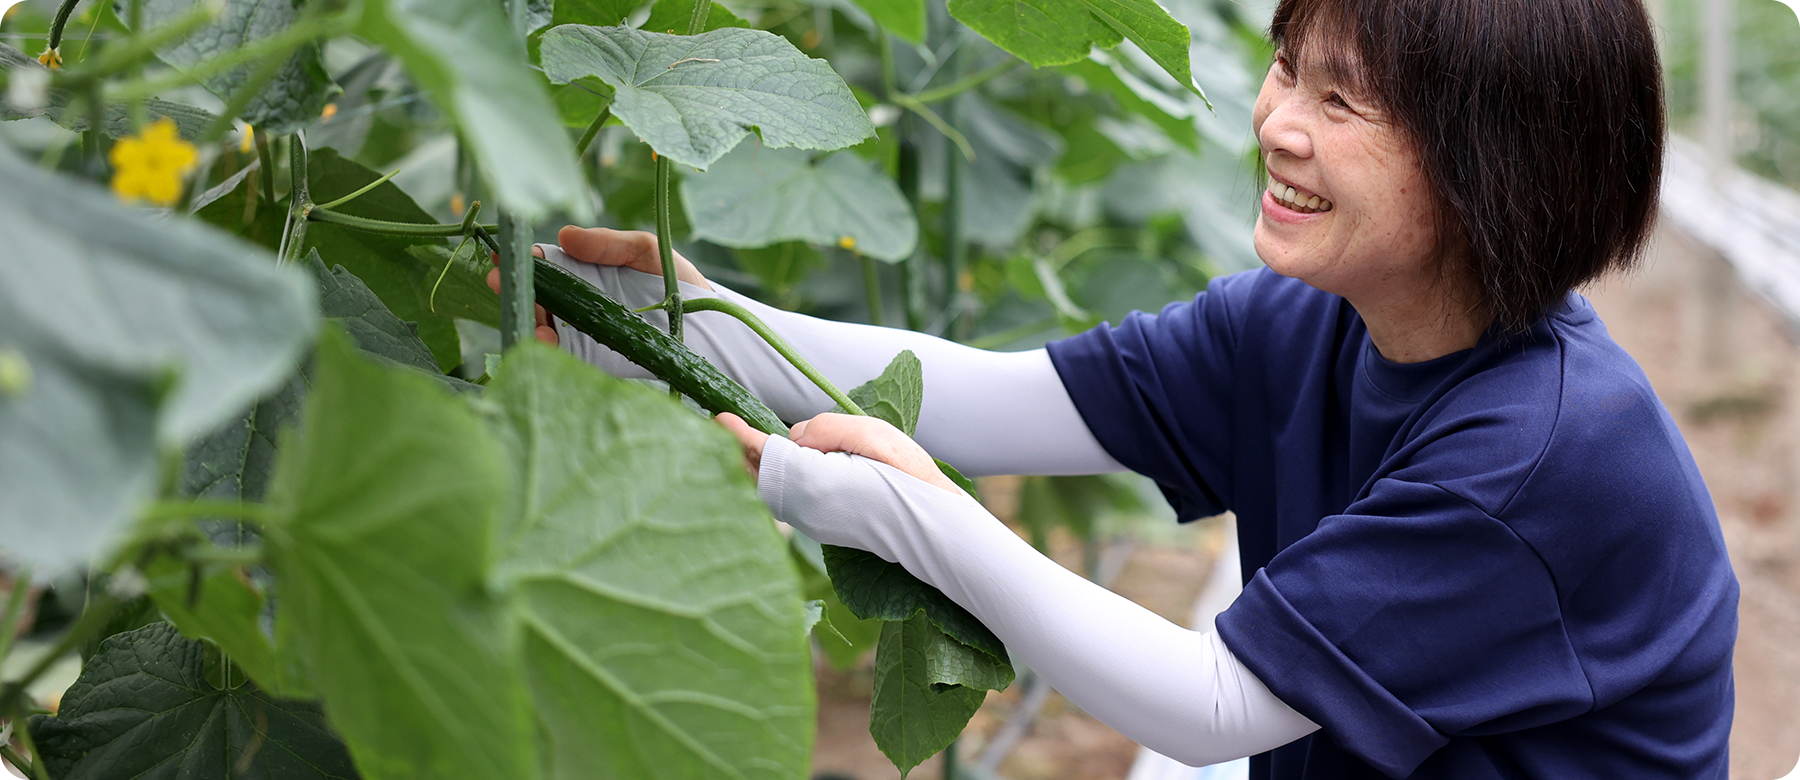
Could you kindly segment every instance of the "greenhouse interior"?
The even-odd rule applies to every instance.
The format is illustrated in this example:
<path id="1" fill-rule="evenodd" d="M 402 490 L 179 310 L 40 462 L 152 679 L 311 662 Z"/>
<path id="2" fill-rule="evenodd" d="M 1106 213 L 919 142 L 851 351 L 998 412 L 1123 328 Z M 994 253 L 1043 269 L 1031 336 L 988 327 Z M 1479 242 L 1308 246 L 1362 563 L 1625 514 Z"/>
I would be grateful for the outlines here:
<path id="1" fill-rule="evenodd" d="M 1291 780 L 1333 778 L 1800 778 L 1800 4 L 1772 0 L 0 0 L 0 769 L 25 780 L 300 779 Z"/>

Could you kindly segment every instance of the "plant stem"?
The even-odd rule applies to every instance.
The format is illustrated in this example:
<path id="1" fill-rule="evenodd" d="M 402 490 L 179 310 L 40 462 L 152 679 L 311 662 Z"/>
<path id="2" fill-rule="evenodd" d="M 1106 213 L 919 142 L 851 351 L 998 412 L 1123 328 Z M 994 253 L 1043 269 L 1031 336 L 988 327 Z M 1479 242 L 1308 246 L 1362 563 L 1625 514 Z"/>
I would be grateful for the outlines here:
<path id="1" fill-rule="evenodd" d="M 85 91 L 88 107 L 91 113 L 87 130 L 82 134 L 83 166 L 83 174 L 96 181 L 105 182 L 105 164 L 101 156 L 101 148 L 103 144 L 102 130 L 105 120 L 105 111 L 100 82 L 87 83 Z"/>
<path id="2" fill-rule="evenodd" d="M 508 349 L 518 342 L 532 340 L 535 332 L 533 273 L 534 266 L 531 250 L 532 229 L 529 221 L 517 213 L 502 208 L 499 223 L 499 257 L 502 349 Z"/>
<path id="3" fill-rule="evenodd" d="M 967 257 L 962 216 L 963 206 L 963 194 L 962 179 L 965 173 L 965 160 L 957 155 L 945 154 L 945 182 L 946 190 L 942 229 L 944 245 L 942 255 L 945 261 L 946 283 L 949 301 L 952 309 L 952 323 L 960 328 L 965 326 L 961 305 L 963 282 Z M 947 123 L 953 123 L 956 117 L 955 102 L 950 102 L 946 107 Z"/>
<path id="4" fill-rule="evenodd" d="M 4 759 L 7 763 L 24 773 L 29 777 L 35 777 L 36 773 L 33 770 L 35 762 L 26 760 L 8 745 L 0 743 L 0 759 Z M 20 728 L 25 728 L 21 723 Z"/>
<path id="5" fill-rule="evenodd" d="M 915 331 L 923 330 L 925 323 L 925 249 L 921 241 L 915 247 L 914 253 L 901 263 L 901 296 L 907 327 Z M 911 141 L 908 134 L 903 133 L 898 149 L 897 174 L 900 188 L 914 214 L 919 213 L 921 204 L 919 158 L 917 145 Z"/>
<path id="6" fill-rule="evenodd" d="M 957 749 L 960 737 L 952 740 L 943 751 L 942 774 L 943 780 L 954 780 L 959 773 L 957 755 Z"/>
<path id="7" fill-rule="evenodd" d="M 278 265 L 285 265 L 297 261 L 301 256 L 305 236 L 313 208 L 308 187 L 308 163 L 303 134 L 297 133 L 290 139 L 290 205 L 278 256 Z M 274 170 L 264 170 L 263 175 L 272 178 Z"/>
<path id="8" fill-rule="evenodd" d="M 665 292 L 665 299 L 662 305 L 669 318 L 669 335 L 678 342 L 683 340 L 682 318 L 684 309 L 673 255 L 671 217 L 669 203 L 669 183 L 671 162 L 667 156 L 657 155 L 655 176 L 655 210 L 658 245 Z"/>
<path id="9" fill-rule="evenodd" d="M 601 110 L 595 119 L 586 129 L 577 144 L 577 159 L 583 158 L 591 145 L 598 135 L 602 128 L 611 117 L 611 108 L 610 103 Z"/>
<path id="10" fill-rule="evenodd" d="M 980 85 L 993 78 L 1008 72 L 1018 66 L 1022 61 L 1011 56 L 987 69 L 959 79 L 945 86 L 921 91 L 910 97 L 921 103 L 933 103 L 949 98 Z"/>
<path id="11" fill-rule="evenodd" d="M 391 235 L 422 237 L 453 237 L 462 235 L 464 231 L 462 224 L 424 223 L 402 223 L 361 217 L 328 210 L 322 206 L 312 205 L 304 214 L 305 220 L 333 224 L 361 231 Z M 497 223 L 474 226 L 490 233 L 498 233 L 500 227 Z"/>
<path id="12" fill-rule="evenodd" d="M 862 256 L 861 260 L 864 279 L 865 293 L 871 324 L 878 326 L 883 326 L 883 310 L 881 290 L 877 263 L 872 257 Z"/>
<path id="13" fill-rule="evenodd" d="M 474 225 L 474 234 L 479 241 L 489 248 L 489 250 L 497 256 L 500 251 L 500 246 L 494 239 L 486 226 L 478 225 Z"/>
<path id="14" fill-rule="evenodd" d="M 690 18 L 687 35 L 697 35 L 705 31 L 705 26 L 713 0 L 697 0 Z"/>
<path id="15" fill-rule="evenodd" d="M 896 70 L 891 37 L 888 31 L 878 23 L 875 23 L 875 35 L 877 39 L 881 66 L 881 72 L 884 100 L 893 101 L 898 94 Z"/>
<path id="16" fill-rule="evenodd" d="M 896 105 L 914 112 L 938 130 L 957 146 L 963 157 L 970 161 L 975 160 L 975 152 L 965 136 L 953 126 L 953 122 L 940 115 L 927 105 L 907 95 L 897 95 L 894 101 Z"/>
<path id="17" fill-rule="evenodd" d="M 257 133 L 253 141 L 258 157 L 259 169 L 256 173 L 259 181 L 259 187 L 261 195 L 265 202 L 272 206 L 277 202 L 275 192 L 275 167 L 273 163 L 273 156 L 270 149 L 270 140 L 266 133 Z"/>
<path id="18" fill-rule="evenodd" d="M 13 574 L 13 583 L 4 618 L 0 620 L 0 661 L 4 660 L 10 651 L 13 640 L 23 616 L 25 603 L 29 595 L 31 574 L 29 568 L 23 567 Z"/>
<path id="19" fill-rule="evenodd" d="M 353 192 L 324 204 L 318 204 L 315 209 L 329 209 L 338 207 L 355 199 L 371 191 L 392 178 L 399 173 L 401 169 L 397 168 L 395 170 L 386 174 Z"/>
<path id="20" fill-rule="evenodd" d="M 720 298 L 698 298 L 688 302 L 691 311 L 715 311 L 727 314 L 741 321 L 772 347 L 785 359 L 816 385 L 849 414 L 866 416 L 866 412 L 826 378 L 756 315 L 739 305 Z"/>
<path id="21" fill-rule="evenodd" d="M 48 35 L 47 48 L 54 51 L 60 47 L 66 25 L 71 16 L 73 10 L 80 0 L 63 0 L 56 12 Z"/>

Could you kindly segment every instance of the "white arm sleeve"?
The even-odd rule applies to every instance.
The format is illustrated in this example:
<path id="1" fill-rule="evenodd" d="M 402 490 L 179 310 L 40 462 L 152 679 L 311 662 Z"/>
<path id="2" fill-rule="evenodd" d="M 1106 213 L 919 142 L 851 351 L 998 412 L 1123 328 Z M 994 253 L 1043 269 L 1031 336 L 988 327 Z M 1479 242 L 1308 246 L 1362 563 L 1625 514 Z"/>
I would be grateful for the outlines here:
<path id="1" fill-rule="evenodd" d="M 993 630 L 1009 649 L 1076 705 L 1144 746 L 1195 767 L 1261 753 L 1309 734 L 1319 727 L 1275 697 L 1213 633 L 1186 629 L 1069 571 L 1036 551 L 969 497 L 951 494 L 877 461 L 841 453 L 822 453 L 770 436 L 762 455 L 757 486 L 777 517 L 821 542 L 869 550 L 938 588 Z"/>
<path id="2" fill-rule="evenodd" d="M 721 297 L 755 312 L 836 386 L 847 390 L 877 377 L 897 354 L 910 348 L 922 362 L 925 392 L 915 438 L 925 449 L 972 477 L 999 474 L 1090 474 L 1125 470 L 1099 444 L 1076 409 L 1045 350 L 1007 353 L 985 351 L 911 331 L 818 319 L 771 307 L 717 285 L 714 292 L 683 283 L 680 288 L 685 298 Z M 684 343 L 769 406 L 781 419 L 795 423 L 833 409 L 830 399 L 751 330 L 723 312 L 695 312 L 684 316 Z M 539 245 L 547 257 L 632 309 L 654 304 L 663 298 L 662 278 L 633 270 L 578 262 L 554 245 Z M 650 378 L 648 373 L 561 321 L 555 324 L 562 349 L 619 377 Z M 666 328 L 666 314 L 650 311 L 645 319 Z"/>

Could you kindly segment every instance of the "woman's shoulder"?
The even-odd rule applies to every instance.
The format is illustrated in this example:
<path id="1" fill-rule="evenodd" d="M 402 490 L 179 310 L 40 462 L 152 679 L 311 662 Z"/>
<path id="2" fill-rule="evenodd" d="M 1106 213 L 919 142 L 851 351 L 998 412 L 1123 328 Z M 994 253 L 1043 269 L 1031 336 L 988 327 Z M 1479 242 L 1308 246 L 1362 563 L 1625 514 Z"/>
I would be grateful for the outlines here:
<path id="1" fill-rule="evenodd" d="M 1468 364 L 1425 411 L 1414 437 L 1422 461 L 1435 461 L 1448 468 L 1431 480 L 1474 501 L 1496 517 L 1507 514 L 1526 491 L 1556 492 L 1579 482 L 1588 492 L 1612 485 L 1647 501 L 1664 493 L 1704 498 L 1704 490 L 1680 433 L 1637 363 L 1609 337 L 1603 323 L 1579 295 L 1572 298 L 1526 335 L 1486 342 L 1472 354 Z M 1479 453 L 1479 467 L 1459 475 L 1447 453 Z"/>

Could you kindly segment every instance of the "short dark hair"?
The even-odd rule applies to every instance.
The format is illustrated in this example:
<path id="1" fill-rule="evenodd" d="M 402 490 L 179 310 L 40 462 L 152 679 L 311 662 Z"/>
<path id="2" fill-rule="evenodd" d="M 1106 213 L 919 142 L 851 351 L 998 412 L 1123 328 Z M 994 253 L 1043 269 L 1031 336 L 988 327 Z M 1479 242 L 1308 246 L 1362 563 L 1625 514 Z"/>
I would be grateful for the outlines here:
<path id="1" fill-rule="evenodd" d="M 1443 207 L 1436 216 L 1442 236 L 1456 242 L 1482 308 L 1504 333 L 1523 333 L 1572 289 L 1613 270 L 1633 267 L 1652 230 L 1661 175 L 1665 128 L 1661 70 L 1649 17 L 1640 0 L 1280 0 L 1269 35 L 1295 65 L 1308 45 L 1328 70 L 1350 81 L 1346 86 L 1381 106 L 1416 146 L 1427 183 Z"/>

